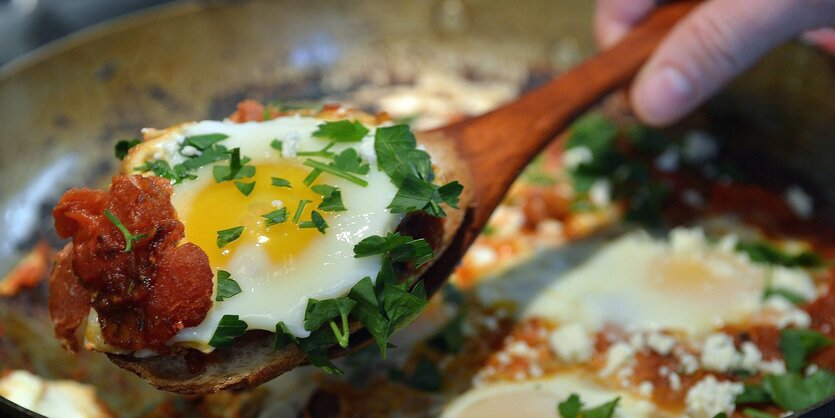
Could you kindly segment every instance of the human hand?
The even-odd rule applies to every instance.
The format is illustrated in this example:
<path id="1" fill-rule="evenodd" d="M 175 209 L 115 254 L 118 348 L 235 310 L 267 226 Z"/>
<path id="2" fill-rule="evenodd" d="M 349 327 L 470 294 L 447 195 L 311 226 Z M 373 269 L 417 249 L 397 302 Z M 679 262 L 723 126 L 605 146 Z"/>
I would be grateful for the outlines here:
<path id="1" fill-rule="evenodd" d="M 630 99 L 633 109 L 639 118 L 649 124 L 659 126 L 674 122 L 705 101 L 731 79 L 752 65 L 771 48 L 805 31 L 835 25 L 835 0 L 707 0 L 676 26 L 644 66 L 633 83 L 630 93 Z M 655 7 L 655 0 L 598 0 L 595 15 L 595 33 L 598 43 L 603 47 L 612 46 Z M 817 31 L 814 36 L 825 36 L 826 31 Z"/>

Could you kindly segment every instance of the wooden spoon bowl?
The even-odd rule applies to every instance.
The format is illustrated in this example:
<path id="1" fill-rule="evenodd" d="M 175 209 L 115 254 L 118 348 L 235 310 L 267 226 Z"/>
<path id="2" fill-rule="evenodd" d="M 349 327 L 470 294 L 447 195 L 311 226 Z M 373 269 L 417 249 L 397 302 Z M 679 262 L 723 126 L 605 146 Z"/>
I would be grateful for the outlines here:
<path id="1" fill-rule="evenodd" d="M 682 0 L 659 7 L 616 46 L 591 58 L 543 86 L 492 112 L 438 129 L 417 133 L 418 142 L 426 147 L 444 178 L 457 180 L 465 186 L 459 204 L 462 210 L 449 210 L 443 223 L 439 223 L 441 242 L 435 252 L 440 256 L 422 273 L 428 294 L 433 294 L 440 289 L 485 225 L 511 184 L 532 159 L 554 138 L 577 118 L 607 95 L 631 80 L 656 47 L 677 22 L 699 4 L 700 0 Z M 208 356 L 191 359 L 187 351 L 177 355 L 142 359 L 110 354 L 111 361 L 141 376 L 160 389 L 187 394 L 203 394 L 258 385 L 306 363 L 306 355 L 293 345 L 275 352 L 272 348 L 272 333 L 249 333 L 237 341 L 234 348 L 217 350 Z M 350 349 L 359 348 L 371 341 L 369 334 L 355 322 L 350 339 Z M 334 357 L 346 354 L 349 350 L 334 348 L 328 354 Z"/>

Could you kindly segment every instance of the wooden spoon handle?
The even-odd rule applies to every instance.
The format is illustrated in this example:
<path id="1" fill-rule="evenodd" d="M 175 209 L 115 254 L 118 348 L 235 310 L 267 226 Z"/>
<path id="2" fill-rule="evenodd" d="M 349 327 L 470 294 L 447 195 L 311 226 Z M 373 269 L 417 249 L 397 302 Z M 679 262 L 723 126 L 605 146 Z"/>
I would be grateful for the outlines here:
<path id="1" fill-rule="evenodd" d="M 615 47 L 595 56 L 543 86 L 523 96 L 513 103 L 481 116 L 454 124 L 426 134 L 440 134 L 455 141 L 463 163 L 470 166 L 474 177 L 472 187 L 477 204 L 473 214 L 472 225 L 480 229 L 520 171 L 558 134 L 580 115 L 606 95 L 632 79 L 655 48 L 678 21 L 699 4 L 699 0 L 683 0 L 661 6 L 640 24 Z"/>

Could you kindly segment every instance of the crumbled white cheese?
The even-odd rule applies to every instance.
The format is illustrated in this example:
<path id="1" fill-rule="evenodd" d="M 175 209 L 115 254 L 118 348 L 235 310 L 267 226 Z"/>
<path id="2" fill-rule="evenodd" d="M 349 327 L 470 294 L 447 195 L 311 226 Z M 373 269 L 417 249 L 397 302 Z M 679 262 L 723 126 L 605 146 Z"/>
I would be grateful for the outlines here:
<path id="1" fill-rule="evenodd" d="M 757 346 L 751 342 L 747 341 L 741 344 L 741 358 L 738 367 L 743 370 L 751 372 L 756 372 L 760 370 L 763 357 L 761 352 Z"/>
<path id="2" fill-rule="evenodd" d="M 680 155 L 678 149 L 674 147 L 669 147 L 662 152 L 655 160 L 655 165 L 658 170 L 662 172 L 674 172 L 678 170 L 679 164 L 679 159 Z"/>
<path id="3" fill-rule="evenodd" d="M 377 157 L 375 149 L 375 139 L 373 135 L 368 135 L 363 138 L 361 144 L 357 147 L 357 151 L 360 157 L 372 165 L 376 164 L 377 160 Z"/>
<path id="4" fill-rule="evenodd" d="M 490 265 L 496 261 L 498 257 L 495 250 L 488 246 L 477 244 L 471 247 L 468 252 L 468 260 L 472 262 L 475 267 L 482 267 Z"/>
<path id="5" fill-rule="evenodd" d="M 699 368 L 699 363 L 697 358 L 693 355 L 685 352 L 679 355 L 680 369 L 683 374 L 689 375 L 695 373 Z"/>
<path id="6" fill-rule="evenodd" d="M 723 252 L 732 254 L 736 252 L 736 248 L 739 242 L 739 237 L 735 234 L 727 234 L 720 239 L 716 245 L 716 249 Z"/>
<path id="7" fill-rule="evenodd" d="M 711 160 L 716 157 L 719 148 L 716 139 L 710 135 L 702 131 L 692 131 L 687 133 L 684 139 L 684 143 L 682 153 L 685 161 L 695 164 L 702 163 Z"/>
<path id="8" fill-rule="evenodd" d="M 629 344 L 637 351 L 642 351 L 646 344 L 646 340 L 645 336 L 641 333 L 634 333 L 629 338 Z"/>
<path id="9" fill-rule="evenodd" d="M 654 389 L 654 386 L 652 382 L 648 381 L 644 381 L 640 383 L 638 387 L 638 391 L 641 396 L 647 397 L 651 397 L 653 393 Z"/>
<path id="10" fill-rule="evenodd" d="M 813 280 L 805 270 L 788 268 L 780 266 L 775 266 L 772 270 L 772 276 L 771 287 L 786 290 L 794 294 L 801 296 L 806 300 L 813 299 L 816 295 L 816 289 Z"/>
<path id="11" fill-rule="evenodd" d="M 624 342 L 618 342 L 611 346 L 608 351 L 606 357 L 606 361 L 604 367 L 600 372 L 601 376 L 607 376 L 614 372 L 617 369 L 625 365 L 633 359 L 636 353 L 635 348 L 629 344 Z"/>
<path id="12" fill-rule="evenodd" d="M 802 188 L 796 185 L 794 185 L 785 190 L 784 197 L 787 203 L 794 212 L 802 219 L 810 219 L 814 214 L 814 202 L 811 196 L 805 192 Z"/>
<path id="13" fill-rule="evenodd" d="M 703 366 L 707 370 L 722 372 L 726 372 L 730 370 L 740 362 L 740 356 L 736 349 L 732 338 L 726 334 L 722 333 L 715 333 L 708 336 L 705 340 L 702 349 L 700 358 Z"/>
<path id="14" fill-rule="evenodd" d="M 576 323 L 561 327 L 549 335 L 549 342 L 552 349 L 561 361 L 570 363 L 587 361 L 591 357 L 594 346 L 594 341 L 580 324 Z"/>
<path id="15" fill-rule="evenodd" d="M 273 200 L 272 202 L 271 200 L 271 205 L 277 209 L 279 209 L 284 206 L 284 205 L 283 201 L 279 200 Z"/>
<path id="16" fill-rule="evenodd" d="M 281 140 L 282 144 L 282 156 L 285 158 L 295 158 L 297 155 L 297 150 L 299 143 L 301 140 L 301 134 L 297 131 L 292 131 Z"/>
<path id="17" fill-rule="evenodd" d="M 714 376 L 709 375 L 694 385 L 688 392 L 685 399 L 686 409 L 689 417 L 694 418 L 711 418 L 720 413 L 724 413 L 730 416 L 733 412 L 735 408 L 735 398 L 744 391 L 744 386 L 742 383 L 723 381 L 718 381 Z"/>
<path id="18" fill-rule="evenodd" d="M 808 328 L 811 324 L 811 319 L 808 313 L 798 308 L 780 295 L 773 295 L 766 300 L 764 304 L 764 308 L 774 311 L 778 314 L 776 324 L 780 329 L 793 326 L 800 328 Z"/>
<path id="19" fill-rule="evenodd" d="M 813 374 L 819 370 L 819 367 L 815 364 L 810 364 L 805 368 L 804 373 L 805 376 L 809 376 Z"/>
<path id="20" fill-rule="evenodd" d="M 518 340 L 508 345 L 505 351 L 512 356 L 529 359 L 533 359 L 537 357 L 537 352 L 524 341 Z"/>
<path id="21" fill-rule="evenodd" d="M 678 373 L 672 372 L 674 373 L 671 373 L 667 376 L 670 388 L 674 391 L 678 391 L 681 390 L 682 384 L 681 379 Z"/>
<path id="22" fill-rule="evenodd" d="M 662 355 L 666 355 L 670 354 L 676 343 L 676 341 L 674 337 L 657 332 L 653 332 L 648 335 L 647 340 L 647 344 L 651 349 L 657 353 Z"/>
<path id="23" fill-rule="evenodd" d="M 673 229 L 670 233 L 670 245 L 674 253 L 679 254 L 697 254 L 705 252 L 707 240 L 703 231 L 701 228 L 689 228 L 679 227 Z"/>
<path id="24" fill-rule="evenodd" d="M 582 164 L 588 163 L 593 160 L 593 155 L 589 148 L 582 146 L 578 146 L 572 148 L 566 149 L 563 154 L 563 163 L 566 168 L 572 171 Z"/>
<path id="25" fill-rule="evenodd" d="M 200 150 L 195 147 L 190 145 L 185 145 L 180 151 L 180 152 L 183 156 L 190 157 L 194 157 L 199 156 L 203 153 Z"/>
<path id="26" fill-rule="evenodd" d="M 779 359 L 775 359 L 768 361 L 764 361 L 759 364 L 759 371 L 765 374 L 769 374 L 778 375 L 786 373 L 786 366 L 784 361 Z"/>
<path id="27" fill-rule="evenodd" d="M 606 179 L 596 179 L 590 188 L 588 194 L 591 203 L 597 206 L 607 206 L 611 201 L 611 182 Z"/>

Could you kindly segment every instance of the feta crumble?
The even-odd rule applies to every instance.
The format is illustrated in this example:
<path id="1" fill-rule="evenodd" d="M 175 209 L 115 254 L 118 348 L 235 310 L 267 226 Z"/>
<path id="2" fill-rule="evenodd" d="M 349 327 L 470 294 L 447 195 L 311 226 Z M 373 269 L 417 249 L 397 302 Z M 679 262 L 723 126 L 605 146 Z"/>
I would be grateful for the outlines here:
<path id="1" fill-rule="evenodd" d="M 718 381 L 714 376 L 709 375 L 694 385 L 687 393 L 685 401 L 687 413 L 692 418 L 711 418 L 720 413 L 724 413 L 730 416 L 735 409 L 735 398 L 744 391 L 744 386 L 742 383 L 723 381 Z"/>
<path id="2" fill-rule="evenodd" d="M 611 346 L 608 351 L 606 357 L 606 361 L 604 367 L 599 374 L 602 376 L 607 376 L 613 373 L 617 369 L 625 365 L 633 359 L 636 353 L 635 348 L 630 344 L 623 342 L 618 342 Z"/>
<path id="3" fill-rule="evenodd" d="M 795 185 L 790 187 L 785 191 L 784 196 L 786 202 L 796 215 L 802 219 L 810 219 L 814 214 L 814 202 L 811 196 L 804 191 L 801 187 Z"/>
<path id="4" fill-rule="evenodd" d="M 594 342 L 583 327 L 579 323 L 574 323 L 560 328 L 553 332 L 549 337 L 549 342 L 552 349 L 557 355 L 560 360 L 569 363 L 583 362 L 588 360 L 591 356 L 594 348 Z"/>

